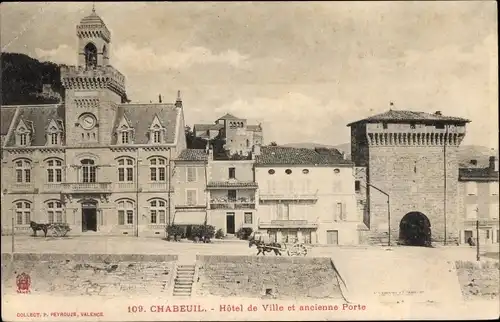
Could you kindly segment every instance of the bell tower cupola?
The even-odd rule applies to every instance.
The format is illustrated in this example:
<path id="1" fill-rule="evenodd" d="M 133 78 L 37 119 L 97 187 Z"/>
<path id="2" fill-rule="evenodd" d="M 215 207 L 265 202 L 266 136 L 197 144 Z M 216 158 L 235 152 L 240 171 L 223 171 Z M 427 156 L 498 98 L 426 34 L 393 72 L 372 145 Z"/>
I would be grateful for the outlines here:
<path id="1" fill-rule="evenodd" d="M 109 65 L 109 55 L 111 38 L 111 34 L 102 19 L 97 15 L 94 7 L 93 6 L 91 14 L 83 18 L 77 26 L 76 29 L 78 40 L 78 65 L 87 69 L 94 69 L 98 66 L 105 66 Z"/>

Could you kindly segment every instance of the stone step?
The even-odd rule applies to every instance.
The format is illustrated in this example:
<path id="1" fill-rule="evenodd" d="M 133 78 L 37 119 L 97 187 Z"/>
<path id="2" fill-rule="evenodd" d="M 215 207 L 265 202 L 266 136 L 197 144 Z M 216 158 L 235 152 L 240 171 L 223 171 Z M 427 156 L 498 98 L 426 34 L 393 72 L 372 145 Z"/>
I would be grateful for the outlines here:
<path id="1" fill-rule="evenodd" d="M 179 271 L 178 270 L 177 275 L 194 275 L 195 273 L 195 271 Z"/>
<path id="2" fill-rule="evenodd" d="M 183 289 L 183 290 L 187 289 L 190 290 L 192 289 L 192 285 L 183 285 L 177 284 L 175 285 L 174 286 L 174 290 L 179 290 Z"/>
<path id="3" fill-rule="evenodd" d="M 176 279 L 175 282 L 175 284 L 189 284 L 189 285 L 193 284 L 193 280 L 182 280 Z"/>

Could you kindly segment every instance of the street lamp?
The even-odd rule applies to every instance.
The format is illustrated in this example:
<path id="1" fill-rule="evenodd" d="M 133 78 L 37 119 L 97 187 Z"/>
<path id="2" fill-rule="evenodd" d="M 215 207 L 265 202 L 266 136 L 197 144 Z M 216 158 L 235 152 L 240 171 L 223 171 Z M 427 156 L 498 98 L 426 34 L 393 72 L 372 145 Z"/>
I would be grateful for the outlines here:
<path id="1" fill-rule="evenodd" d="M 387 197 L 388 215 L 388 246 L 391 246 L 391 225 L 390 206 L 390 198 L 389 194 L 377 187 L 367 182 L 366 181 L 366 185 L 371 187 L 383 194 Z"/>

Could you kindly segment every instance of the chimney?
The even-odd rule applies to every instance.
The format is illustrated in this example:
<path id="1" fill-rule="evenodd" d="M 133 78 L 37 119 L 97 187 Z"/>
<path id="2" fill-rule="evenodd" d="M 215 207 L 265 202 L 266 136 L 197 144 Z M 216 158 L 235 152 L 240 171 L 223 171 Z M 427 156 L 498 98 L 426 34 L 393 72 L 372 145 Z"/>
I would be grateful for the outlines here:
<path id="1" fill-rule="evenodd" d="M 470 159 L 470 164 L 474 166 L 477 166 L 477 160 L 473 159 L 471 161 Z"/>
<path id="2" fill-rule="evenodd" d="M 437 111 L 433 114 L 440 116 L 442 116 L 442 115 L 441 111 Z"/>
<path id="3" fill-rule="evenodd" d="M 162 102 L 162 98 L 160 93 L 159 95 L 159 102 L 161 105 Z"/>
<path id="4" fill-rule="evenodd" d="M 182 108 L 182 103 L 181 94 L 180 90 L 178 90 L 177 97 L 175 104 L 176 107 L 178 108 Z"/>
<path id="5" fill-rule="evenodd" d="M 490 171 L 499 171 L 498 167 L 499 167 L 498 161 L 495 156 L 490 156 L 489 161 L 489 167 Z"/>

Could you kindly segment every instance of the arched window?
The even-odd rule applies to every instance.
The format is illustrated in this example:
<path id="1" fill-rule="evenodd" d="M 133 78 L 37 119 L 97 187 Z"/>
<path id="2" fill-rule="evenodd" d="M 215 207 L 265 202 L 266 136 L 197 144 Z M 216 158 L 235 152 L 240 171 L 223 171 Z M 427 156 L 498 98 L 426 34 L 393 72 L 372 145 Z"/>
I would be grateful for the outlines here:
<path id="1" fill-rule="evenodd" d="M 86 68 L 91 69 L 95 68 L 97 65 L 97 49 L 94 44 L 90 43 L 89 43 L 85 46 L 84 50 L 85 58 L 85 64 Z"/>
<path id="2" fill-rule="evenodd" d="M 165 224 L 166 222 L 166 216 L 167 210 L 166 206 L 167 204 L 165 200 L 159 199 L 154 199 L 150 201 L 150 220 L 151 224 Z"/>
<path id="3" fill-rule="evenodd" d="M 121 182 L 133 182 L 134 178 L 133 174 L 134 166 L 134 160 L 130 158 L 126 157 L 125 157 L 118 159 L 118 181 Z"/>
<path id="4" fill-rule="evenodd" d="M 62 161 L 57 159 L 51 159 L 47 161 L 47 182 L 52 183 L 61 183 L 62 181 Z"/>
<path id="5" fill-rule="evenodd" d="M 166 159 L 161 157 L 155 157 L 150 159 L 150 181 L 158 182 L 162 182 L 166 181 Z"/>
<path id="6" fill-rule="evenodd" d="M 81 161 L 82 169 L 82 182 L 87 183 L 92 182 L 96 182 L 96 166 L 94 165 L 94 161 L 90 159 L 85 159 Z"/>
<path id="7" fill-rule="evenodd" d="M 30 183 L 31 181 L 31 161 L 26 159 L 20 159 L 22 160 L 18 160 L 15 162 L 16 174 L 16 182 L 19 183 Z"/>
<path id="8" fill-rule="evenodd" d="M 61 223 L 65 222 L 65 218 L 63 218 L 63 216 L 62 203 L 58 200 L 53 200 L 55 201 L 51 201 L 47 202 L 47 212 L 48 222 L 51 223 Z"/>
<path id="9" fill-rule="evenodd" d="M 134 202 L 130 200 L 120 200 L 117 202 L 118 214 L 118 225 L 132 225 L 134 222 Z"/>
<path id="10" fill-rule="evenodd" d="M 31 220 L 31 202 L 27 201 L 19 201 L 15 203 L 16 207 L 15 206 L 16 212 L 16 224 L 19 225 L 29 225 Z"/>

